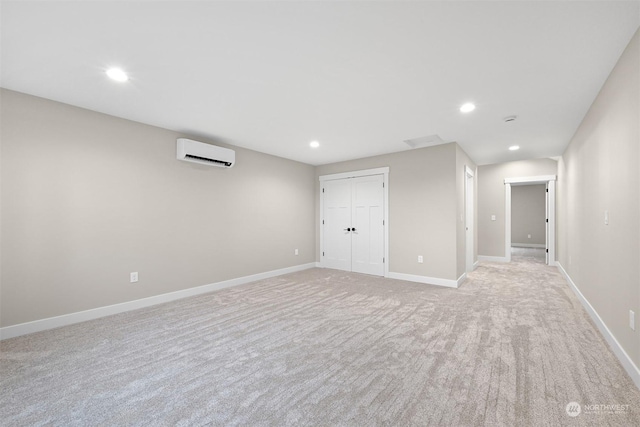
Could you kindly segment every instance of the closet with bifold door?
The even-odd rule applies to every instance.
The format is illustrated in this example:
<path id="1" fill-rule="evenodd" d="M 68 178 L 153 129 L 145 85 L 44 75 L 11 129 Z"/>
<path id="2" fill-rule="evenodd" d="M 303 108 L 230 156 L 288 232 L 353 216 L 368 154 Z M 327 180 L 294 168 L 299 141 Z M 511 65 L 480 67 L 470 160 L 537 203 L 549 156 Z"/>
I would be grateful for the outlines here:
<path id="1" fill-rule="evenodd" d="M 331 179 L 321 180 L 321 225 L 321 263 L 323 267 L 381 276 L 385 275 L 385 174 L 374 174 L 370 175 Z"/>

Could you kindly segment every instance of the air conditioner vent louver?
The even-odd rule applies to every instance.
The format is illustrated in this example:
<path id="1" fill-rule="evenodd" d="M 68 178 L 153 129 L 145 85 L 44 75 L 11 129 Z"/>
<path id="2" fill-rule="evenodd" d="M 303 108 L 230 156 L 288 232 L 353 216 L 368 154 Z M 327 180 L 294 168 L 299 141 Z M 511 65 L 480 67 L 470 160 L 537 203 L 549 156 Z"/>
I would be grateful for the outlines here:
<path id="1" fill-rule="evenodd" d="M 227 168 L 233 167 L 235 163 L 235 151 L 230 149 L 182 138 L 177 139 L 177 159 L 190 162 L 206 165 Z"/>
<path id="2" fill-rule="evenodd" d="M 188 154 L 184 156 L 186 157 L 184 158 L 200 160 L 202 161 L 214 163 L 226 165 L 224 166 L 229 167 L 233 164 L 232 163 L 203 157 Z"/>

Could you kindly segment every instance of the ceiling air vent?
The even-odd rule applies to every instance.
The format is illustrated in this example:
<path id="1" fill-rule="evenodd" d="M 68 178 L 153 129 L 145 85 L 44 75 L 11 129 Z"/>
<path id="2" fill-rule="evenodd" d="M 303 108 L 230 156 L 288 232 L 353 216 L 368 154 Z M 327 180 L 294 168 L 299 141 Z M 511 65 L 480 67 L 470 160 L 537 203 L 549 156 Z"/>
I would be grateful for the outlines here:
<path id="1" fill-rule="evenodd" d="M 444 144 L 447 142 L 442 139 L 437 134 L 432 135 L 406 140 L 404 142 L 413 148 L 421 148 L 434 146 Z"/>

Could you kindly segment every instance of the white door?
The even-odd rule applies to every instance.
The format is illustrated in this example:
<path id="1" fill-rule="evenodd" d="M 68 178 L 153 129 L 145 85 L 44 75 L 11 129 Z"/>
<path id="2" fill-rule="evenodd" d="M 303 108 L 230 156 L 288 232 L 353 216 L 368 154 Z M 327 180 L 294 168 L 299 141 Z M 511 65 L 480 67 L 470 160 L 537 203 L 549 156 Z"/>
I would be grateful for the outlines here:
<path id="1" fill-rule="evenodd" d="M 382 175 L 375 175 L 355 178 L 351 178 L 326 181 L 323 187 L 323 259 L 325 267 L 380 276 L 384 276 L 384 192 Z"/>
<path id="2" fill-rule="evenodd" d="M 466 249 L 466 272 L 473 272 L 474 260 L 474 192 L 473 194 L 474 186 L 474 176 L 472 170 L 466 167 L 465 172 L 465 215 Z"/>
<path id="3" fill-rule="evenodd" d="M 323 191 L 324 203 L 323 225 L 324 229 L 324 245 L 323 252 L 325 267 L 351 271 L 351 223 L 352 211 L 351 200 L 352 196 L 351 191 L 351 183 L 347 179 L 341 180 L 327 181 L 324 185 Z"/>
<path id="4" fill-rule="evenodd" d="M 352 271 L 362 273 L 381 276 L 385 275 L 383 262 L 384 250 L 383 242 L 384 234 L 383 175 L 375 175 L 351 179 L 352 195 L 352 239 L 351 243 L 352 251 Z"/>
<path id="5" fill-rule="evenodd" d="M 550 236 L 549 223 L 550 213 L 549 208 L 550 210 L 549 195 L 549 182 L 547 182 L 545 188 L 546 188 L 545 197 L 545 261 L 548 266 L 549 264 L 549 246 Z"/>

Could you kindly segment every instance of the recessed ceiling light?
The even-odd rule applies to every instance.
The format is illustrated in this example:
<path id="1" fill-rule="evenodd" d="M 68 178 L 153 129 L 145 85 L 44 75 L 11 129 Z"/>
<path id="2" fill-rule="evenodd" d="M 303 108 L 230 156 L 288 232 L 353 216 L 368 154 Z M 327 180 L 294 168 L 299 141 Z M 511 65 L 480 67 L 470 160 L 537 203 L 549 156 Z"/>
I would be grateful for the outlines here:
<path id="1" fill-rule="evenodd" d="M 121 82 L 125 82 L 128 80 L 128 76 L 122 69 L 118 68 L 111 68 L 106 71 L 107 76 L 116 81 Z"/>
<path id="2" fill-rule="evenodd" d="M 466 103 L 460 107 L 460 111 L 464 113 L 470 112 L 474 110 L 476 108 L 474 104 L 472 103 Z"/>
<path id="3" fill-rule="evenodd" d="M 311 143 L 309 144 L 311 148 L 318 148 L 320 144 L 319 143 L 318 141 L 311 141 L 313 142 L 309 142 Z"/>
<path id="4" fill-rule="evenodd" d="M 520 149 L 520 147 L 516 145 L 512 146 L 510 146 L 509 149 L 511 151 L 515 151 Z"/>

